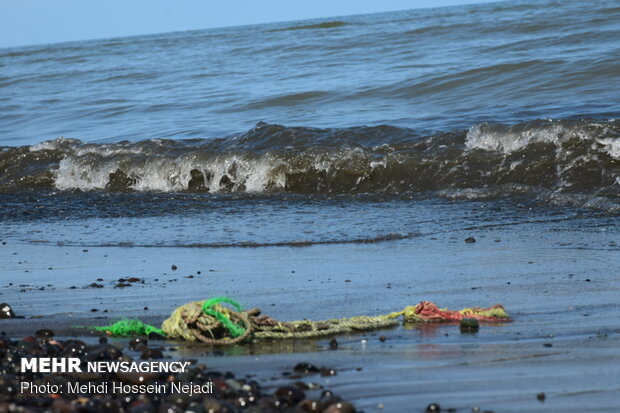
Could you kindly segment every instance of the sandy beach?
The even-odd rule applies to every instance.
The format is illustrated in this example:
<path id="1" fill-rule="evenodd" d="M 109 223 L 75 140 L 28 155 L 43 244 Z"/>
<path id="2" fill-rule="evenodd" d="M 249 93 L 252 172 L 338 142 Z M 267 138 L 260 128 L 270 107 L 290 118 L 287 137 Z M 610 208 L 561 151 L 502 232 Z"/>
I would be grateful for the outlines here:
<path id="1" fill-rule="evenodd" d="M 0 300 L 11 304 L 18 315 L 26 319 L 2 320 L 2 331 L 15 340 L 45 326 L 56 331 L 56 335 L 97 341 L 90 331 L 72 327 L 106 324 L 124 316 L 158 324 L 182 303 L 223 295 L 231 296 L 248 307 L 260 307 L 264 313 L 285 321 L 388 313 L 426 299 L 451 308 L 502 303 L 514 321 L 500 325 L 483 325 L 476 334 L 461 334 L 457 324 L 412 325 L 337 337 L 338 350 L 330 350 L 329 339 L 255 343 L 222 348 L 179 342 L 164 342 L 163 347 L 176 349 L 164 354 L 171 359 L 197 358 L 211 368 L 242 375 L 251 372 L 260 381 L 276 387 L 286 378 L 281 375 L 301 361 L 336 369 L 336 376 L 307 378 L 330 388 L 363 411 L 422 411 L 431 401 L 460 412 L 477 408 L 499 412 L 550 411 L 612 411 L 617 407 L 620 378 L 617 368 L 620 324 L 617 320 L 618 266 L 617 221 L 574 215 L 559 216 L 546 222 L 525 212 L 502 225 L 474 225 L 464 220 L 462 228 L 379 244 L 323 245 L 304 247 L 228 248 L 164 248 L 29 246 L 27 253 L 17 240 L 8 239 L 1 249 L 2 280 L 16 280 L 2 285 Z M 114 288 L 120 278 L 140 278 L 131 287 Z M 128 339 L 113 339 L 114 343 L 126 347 Z M 469 236 L 475 237 L 476 243 L 463 242 Z M 102 284 L 102 288 L 87 288 L 92 283 Z M 27 271 L 27 281 L 16 281 Z M 544 401 L 537 400 L 538 393 L 545 393 Z"/>

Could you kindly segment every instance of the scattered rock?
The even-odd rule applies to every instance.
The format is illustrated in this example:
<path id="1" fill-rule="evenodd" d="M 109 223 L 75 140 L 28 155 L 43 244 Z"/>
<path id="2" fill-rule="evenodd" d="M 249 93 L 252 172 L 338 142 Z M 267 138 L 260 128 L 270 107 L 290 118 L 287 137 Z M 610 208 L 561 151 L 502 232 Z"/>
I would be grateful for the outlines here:
<path id="1" fill-rule="evenodd" d="M 321 375 L 321 376 L 326 377 L 338 375 L 335 369 L 332 369 L 323 367 L 323 368 L 320 369 Z"/>
<path id="2" fill-rule="evenodd" d="M 307 374 L 317 374 L 321 372 L 321 370 L 315 366 L 309 363 L 303 362 L 301 362 L 296 365 L 293 370 L 298 373 Z"/>
<path id="3" fill-rule="evenodd" d="M 546 398 L 546 396 L 544 392 L 541 392 L 537 394 L 537 400 L 541 401 L 539 402 L 544 402 Z"/>
<path id="4" fill-rule="evenodd" d="M 135 338 L 130 340 L 128 345 L 131 350 L 134 350 L 140 346 L 144 346 L 146 348 L 147 344 L 148 346 L 148 342 L 146 339 L 142 338 Z"/>
<path id="5" fill-rule="evenodd" d="M 345 402 L 338 402 L 330 405 L 323 411 L 326 413 L 355 413 L 356 411 L 354 407 L 349 403 Z"/>
<path id="6" fill-rule="evenodd" d="M 289 406 L 293 406 L 305 399 L 305 393 L 299 389 L 295 387 L 291 386 L 281 386 L 276 390 L 275 395 L 276 399 L 282 403 L 284 403 Z"/>
<path id="7" fill-rule="evenodd" d="M 316 391 L 322 389 L 321 385 L 299 381 L 286 385 L 281 385 L 275 390 L 266 390 L 248 374 L 243 378 L 237 378 L 230 372 L 207 371 L 207 367 L 190 360 L 189 369 L 182 373 L 151 373 L 135 372 L 97 373 L 91 372 L 50 374 L 21 372 L 19 357 L 79 357 L 83 362 L 119 360 L 133 362 L 131 354 L 123 354 L 120 348 L 108 343 L 106 337 L 99 337 L 99 344 L 89 345 L 79 340 L 53 340 L 53 332 L 40 330 L 36 335 L 13 341 L 0 333 L 0 351 L 4 357 L 0 358 L 0 389 L 19 389 L 19 382 L 27 380 L 39 385 L 51 384 L 66 387 L 68 382 L 87 381 L 95 385 L 117 381 L 134 385 L 162 384 L 168 386 L 170 382 L 191 382 L 198 385 L 213 383 L 213 394 L 190 396 L 186 394 L 163 395 L 137 394 L 117 394 L 112 392 L 88 394 L 72 393 L 41 394 L 31 397 L 25 397 L 17 391 L 1 392 L 0 411 L 4 411 L 6 406 L 11 406 L 11 411 L 28 412 L 48 411 L 67 412 L 124 411 L 134 413 L 161 412 L 198 412 L 211 411 L 220 413 L 273 411 L 304 412 L 355 413 L 355 407 L 326 389 L 318 399 L 307 399 L 305 391 Z M 161 349 L 146 349 L 142 353 L 141 359 L 161 358 Z M 317 367 L 301 362 L 297 369 L 316 371 Z M 130 341 L 130 346 L 139 345 L 146 346 L 147 341 L 142 338 Z"/>
<path id="8" fill-rule="evenodd" d="M 426 413 L 436 413 L 441 412 L 441 408 L 439 404 L 437 403 L 430 403 L 426 408 Z"/>
<path id="9" fill-rule="evenodd" d="M 159 359 L 163 358 L 163 355 L 160 349 L 146 349 L 141 355 L 140 359 L 144 360 Z"/>
<path id="10" fill-rule="evenodd" d="M 477 240 L 473 237 L 469 237 L 464 240 L 465 243 L 475 243 L 476 241 Z"/>
<path id="11" fill-rule="evenodd" d="M 463 318 L 460 322 L 460 329 L 461 333 L 470 333 L 477 332 L 479 329 L 479 322 L 477 319 L 469 318 Z"/>
<path id="12" fill-rule="evenodd" d="M 15 314 L 13 310 L 9 304 L 5 303 L 1 303 L 0 306 L 0 319 L 6 319 L 15 318 Z"/>
<path id="13" fill-rule="evenodd" d="M 176 265 L 172 265 L 171 268 L 171 270 L 175 271 L 175 269 L 176 271 L 178 267 Z"/>
<path id="14" fill-rule="evenodd" d="M 36 330 L 35 334 L 37 337 L 42 338 L 50 338 L 54 336 L 54 332 L 52 330 L 48 329 L 41 329 L 37 331 Z"/>
<path id="15" fill-rule="evenodd" d="M 334 350 L 338 349 L 338 341 L 334 338 L 332 338 L 329 343 L 330 349 Z"/>

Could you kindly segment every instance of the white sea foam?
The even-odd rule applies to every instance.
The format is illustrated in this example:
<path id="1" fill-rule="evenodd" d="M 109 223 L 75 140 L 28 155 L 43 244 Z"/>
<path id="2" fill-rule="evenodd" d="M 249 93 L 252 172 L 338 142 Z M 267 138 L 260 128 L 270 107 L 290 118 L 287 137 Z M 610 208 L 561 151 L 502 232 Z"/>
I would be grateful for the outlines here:
<path id="1" fill-rule="evenodd" d="M 478 149 L 501 152 L 501 153 L 508 154 L 522 149 L 533 143 L 552 143 L 558 146 L 564 141 L 568 140 L 573 135 L 565 128 L 559 124 L 553 124 L 546 127 L 540 127 L 522 130 L 494 130 L 485 123 L 472 126 L 467 134 L 465 144 L 467 149 Z"/>
<path id="2" fill-rule="evenodd" d="M 29 151 L 33 152 L 47 150 L 54 150 L 59 149 L 63 147 L 71 146 L 80 143 L 80 141 L 72 138 L 58 137 L 57 139 L 44 141 L 29 147 Z"/>
<path id="3" fill-rule="evenodd" d="M 597 142 L 604 147 L 605 151 L 612 157 L 615 159 L 620 159 L 620 138 L 604 138 L 602 139 L 597 139 Z"/>

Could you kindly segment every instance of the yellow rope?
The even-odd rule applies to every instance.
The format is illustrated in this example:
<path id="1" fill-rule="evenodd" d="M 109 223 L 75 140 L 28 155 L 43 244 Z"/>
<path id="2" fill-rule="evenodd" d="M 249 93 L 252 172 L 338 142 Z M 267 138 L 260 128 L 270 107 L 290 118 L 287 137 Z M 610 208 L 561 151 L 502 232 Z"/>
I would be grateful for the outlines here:
<path id="1" fill-rule="evenodd" d="M 458 312 L 440 308 L 429 302 L 422 302 L 415 306 L 407 306 L 402 311 L 372 317 L 366 316 L 359 316 L 318 321 L 303 320 L 287 322 L 281 322 L 260 314 L 260 310 L 238 311 L 216 304 L 210 306 L 220 319 L 203 311 L 206 301 L 188 303 L 178 308 L 162 323 L 162 329 L 168 338 L 179 338 L 190 341 L 200 341 L 212 344 L 232 344 L 239 343 L 250 337 L 261 339 L 290 339 L 315 338 L 394 326 L 399 324 L 398 318 L 402 316 L 405 323 L 422 322 L 455 321 L 461 318 L 473 317 L 485 321 L 496 321 L 509 320 L 504 308 L 498 305 L 487 309 L 476 308 L 466 308 Z M 234 338 L 224 325 L 234 324 L 245 332 L 241 335 Z"/>

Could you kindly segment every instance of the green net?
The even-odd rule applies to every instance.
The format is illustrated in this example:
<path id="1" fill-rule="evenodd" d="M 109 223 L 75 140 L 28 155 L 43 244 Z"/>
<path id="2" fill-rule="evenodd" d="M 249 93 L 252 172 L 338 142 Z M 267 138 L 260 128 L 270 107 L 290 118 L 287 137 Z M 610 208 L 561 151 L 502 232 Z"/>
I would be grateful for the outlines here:
<path id="1" fill-rule="evenodd" d="M 148 335 L 151 333 L 155 333 L 162 336 L 166 336 L 165 332 L 155 326 L 147 324 L 135 319 L 124 319 L 107 326 L 95 327 L 88 327 L 95 330 L 105 332 L 117 337 L 129 337 L 143 335 Z"/>

